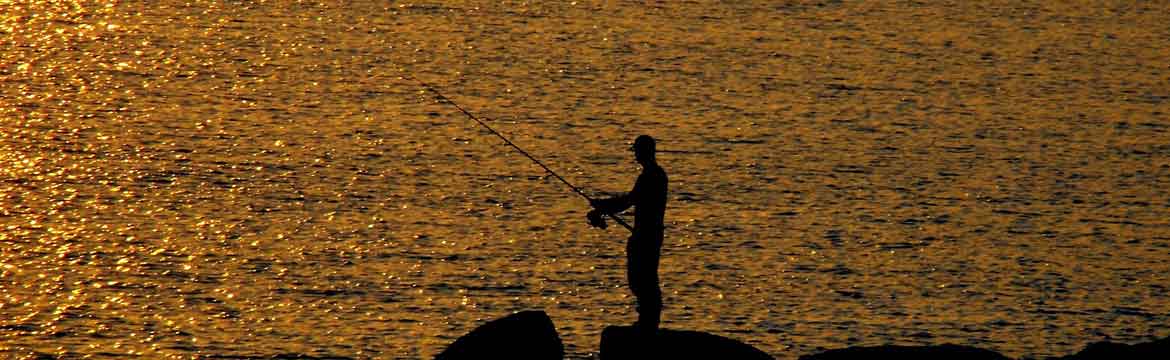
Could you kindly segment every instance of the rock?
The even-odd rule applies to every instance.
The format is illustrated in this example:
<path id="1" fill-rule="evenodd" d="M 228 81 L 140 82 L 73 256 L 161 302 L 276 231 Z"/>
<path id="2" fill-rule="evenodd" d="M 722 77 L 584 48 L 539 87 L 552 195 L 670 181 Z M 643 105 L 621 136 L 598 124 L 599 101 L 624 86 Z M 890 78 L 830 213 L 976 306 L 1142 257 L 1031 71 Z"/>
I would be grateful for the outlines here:
<path id="1" fill-rule="evenodd" d="M 1170 337 L 1165 338 L 1146 343 L 1142 343 L 1131 345 L 1108 342 L 1099 342 L 1091 344 L 1080 352 L 1072 355 L 1062 357 L 1050 358 L 1052 360 L 1063 360 L 1132 359 L 1138 360 L 1147 359 L 1163 359 L 1170 355 Z"/>
<path id="2" fill-rule="evenodd" d="M 812 355 L 801 356 L 799 360 L 835 360 L 858 359 L 929 360 L 939 359 L 952 360 L 1007 360 L 1007 357 L 994 351 L 966 346 L 947 344 L 932 346 L 899 346 L 891 345 L 868 347 L 855 347 L 831 350 Z"/>
<path id="3" fill-rule="evenodd" d="M 434 359 L 438 360 L 483 359 L 490 359 L 561 360 L 564 356 L 563 345 L 550 318 L 544 311 L 523 311 L 486 323 L 457 339 Z"/>
<path id="4" fill-rule="evenodd" d="M 674 360 L 697 359 L 718 359 L 723 360 L 750 359 L 773 360 L 771 356 L 758 349 L 735 340 L 703 332 L 660 329 L 657 334 L 647 337 L 636 332 L 630 326 L 608 326 L 602 332 L 600 348 L 600 359 L 605 360 L 640 359 L 665 359 Z"/>

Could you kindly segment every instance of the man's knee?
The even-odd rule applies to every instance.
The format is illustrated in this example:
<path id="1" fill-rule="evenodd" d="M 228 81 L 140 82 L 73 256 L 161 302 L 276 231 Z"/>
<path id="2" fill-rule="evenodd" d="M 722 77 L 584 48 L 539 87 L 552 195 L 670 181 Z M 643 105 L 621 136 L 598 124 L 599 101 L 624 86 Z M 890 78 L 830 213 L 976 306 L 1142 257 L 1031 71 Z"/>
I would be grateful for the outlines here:
<path id="1" fill-rule="evenodd" d="M 629 286 L 636 295 L 641 296 L 644 294 L 652 294 L 660 292 L 656 278 L 648 277 L 631 277 Z"/>
<path id="2" fill-rule="evenodd" d="M 643 283 L 637 285 L 631 284 L 631 290 L 640 304 L 644 304 L 661 308 L 662 298 L 661 292 L 656 283 Z"/>

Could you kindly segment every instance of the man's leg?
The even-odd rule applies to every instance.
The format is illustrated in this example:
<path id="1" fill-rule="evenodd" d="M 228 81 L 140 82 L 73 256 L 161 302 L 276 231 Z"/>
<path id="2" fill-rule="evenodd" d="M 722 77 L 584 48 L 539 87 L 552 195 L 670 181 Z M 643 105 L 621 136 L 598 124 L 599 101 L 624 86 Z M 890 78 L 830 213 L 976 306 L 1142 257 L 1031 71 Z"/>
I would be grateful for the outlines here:
<path id="1" fill-rule="evenodd" d="M 638 323 L 640 327 L 647 331 L 652 332 L 656 331 L 659 325 L 662 307 L 661 292 L 655 279 L 648 282 L 637 297 L 639 318 Z"/>
<path id="2" fill-rule="evenodd" d="M 630 253 L 628 268 L 628 279 L 631 290 L 636 298 L 637 304 L 638 319 L 636 327 L 649 332 L 655 332 L 659 325 L 662 306 L 661 293 L 658 283 L 657 269 L 658 257 L 656 251 L 635 251 Z"/>

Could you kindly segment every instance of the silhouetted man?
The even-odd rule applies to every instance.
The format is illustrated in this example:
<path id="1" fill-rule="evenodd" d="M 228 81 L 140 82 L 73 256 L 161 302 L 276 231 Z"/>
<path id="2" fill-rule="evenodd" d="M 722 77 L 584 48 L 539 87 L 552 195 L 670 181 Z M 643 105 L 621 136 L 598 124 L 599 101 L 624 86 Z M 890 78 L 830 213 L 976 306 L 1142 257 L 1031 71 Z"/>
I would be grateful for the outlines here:
<path id="1" fill-rule="evenodd" d="M 664 214 L 667 197 L 667 176 L 663 169 L 657 164 L 655 156 L 655 140 L 646 134 L 636 138 L 632 147 L 637 162 L 642 166 L 642 171 L 630 193 L 611 198 L 591 201 L 594 210 L 589 213 L 590 222 L 595 226 L 604 226 L 601 220 L 601 214 L 614 214 L 625 210 L 632 206 L 636 208 L 633 233 L 628 240 L 626 247 L 627 261 L 627 276 L 630 289 L 636 298 L 638 318 L 634 328 L 653 333 L 658 327 L 662 307 L 661 292 L 659 288 L 657 271 L 664 230 Z"/>

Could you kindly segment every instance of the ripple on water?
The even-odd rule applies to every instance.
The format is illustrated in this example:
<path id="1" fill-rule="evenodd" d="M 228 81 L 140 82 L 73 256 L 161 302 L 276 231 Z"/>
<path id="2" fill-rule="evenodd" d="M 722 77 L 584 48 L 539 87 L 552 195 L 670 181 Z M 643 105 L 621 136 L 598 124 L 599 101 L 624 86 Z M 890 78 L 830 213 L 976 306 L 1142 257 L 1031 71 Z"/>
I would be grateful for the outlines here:
<path id="1" fill-rule="evenodd" d="M 1086 8 L 1061 4 L 987 6 L 913 4 L 675 3 L 656 6 L 574 3 L 461 5 L 158 2 L 154 3 L 22 1 L 0 14 L 0 19 L 0 298 L 0 352 L 19 357 L 207 357 L 426 358 L 479 323 L 515 311 L 542 307 L 554 317 L 571 358 L 590 357 L 603 325 L 633 321 L 632 298 L 625 287 L 623 234 L 590 230 L 580 221 L 587 204 L 475 124 L 402 77 L 403 70 L 434 85 L 592 194 L 627 190 L 638 170 L 624 150 L 632 133 L 650 133 L 662 140 L 660 160 L 672 177 L 668 231 L 661 267 L 667 327 L 705 330 L 741 339 L 782 358 L 851 345 L 958 343 L 991 348 L 1012 356 L 1061 356 L 1095 340 L 1139 341 L 1158 334 L 1169 313 L 1165 287 L 1170 150 L 1164 140 L 1165 35 L 1151 30 L 1168 21 L 1154 3 Z"/>

